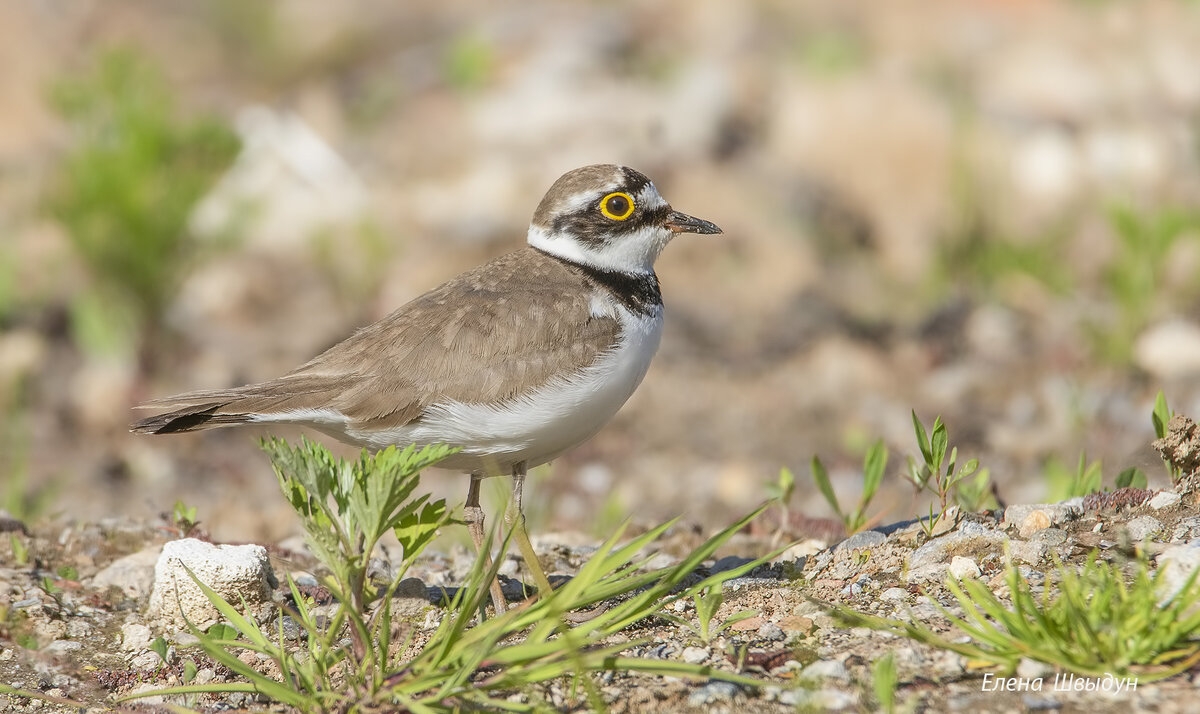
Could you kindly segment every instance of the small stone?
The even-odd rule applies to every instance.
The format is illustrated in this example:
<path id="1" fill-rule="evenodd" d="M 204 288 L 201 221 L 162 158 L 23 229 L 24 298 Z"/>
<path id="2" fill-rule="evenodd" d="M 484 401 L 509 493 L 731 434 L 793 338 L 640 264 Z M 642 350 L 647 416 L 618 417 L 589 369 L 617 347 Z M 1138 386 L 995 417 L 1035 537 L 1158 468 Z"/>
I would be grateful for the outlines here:
<path id="1" fill-rule="evenodd" d="M 733 631 L 744 632 L 757 631 L 767 621 L 762 617 L 752 617 L 744 620 L 741 620 L 732 624 L 729 629 Z"/>
<path id="2" fill-rule="evenodd" d="M 125 596 L 132 598 L 144 597 L 151 592 L 154 581 L 155 565 L 162 551 L 162 546 L 157 545 L 117 559 L 94 575 L 91 581 L 92 586 L 102 589 L 113 587 L 119 588 Z"/>
<path id="3" fill-rule="evenodd" d="M 868 530 L 853 534 L 836 545 L 834 550 L 839 552 L 880 546 L 885 543 L 887 539 L 886 535 L 878 531 Z"/>
<path id="4" fill-rule="evenodd" d="M 1169 600 L 1179 593 L 1194 570 L 1200 566 L 1200 547 L 1184 545 L 1168 546 L 1158 557 L 1157 566 L 1163 572 L 1159 584 L 1159 594 L 1163 601 Z"/>
<path id="5" fill-rule="evenodd" d="M 806 636 L 812 633 L 815 627 L 814 622 L 811 618 L 803 616 L 792 615 L 783 618 L 778 624 L 781 629 L 788 635 L 801 635 Z"/>
<path id="6" fill-rule="evenodd" d="M 1040 543 L 1048 547 L 1058 546 L 1066 543 L 1069 534 L 1064 530 L 1060 528 L 1046 528 L 1033 533 L 1030 539 L 1033 542 Z"/>
<path id="7" fill-rule="evenodd" d="M 813 681 L 823 679 L 831 679 L 844 682 L 849 682 L 849 674 L 844 664 L 836 660 L 819 660 L 809 664 L 802 669 L 799 676 L 803 679 L 807 679 Z"/>
<path id="8" fill-rule="evenodd" d="M 1149 506 L 1156 510 L 1172 507 L 1180 503 L 1182 498 L 1180 494 L 1170 491 L 1161 491 L 1152 498 L 1149 502 Z"/>
<path id="9" fill-rule="evenodd" d="M 128 651 L 138 651 L 143 650 L 149 647 L 153 638 L 150 628 L 143 624 L 139 623 L 128 623 L 122 627 L 122 649 Z"/>
<path id="10" fill-rule="evenodd" d="M 908 593 L 905 589 L 897 587 L 891 587 L 882 592 L 879 597 L 882 601 L 903 601 L 907 599 Z"/>
<path id="11" fill-rule="evenodd" d="M 740 689 L 735 683 L 713 680 L 691 693 L 688 698 L 689 705 L 699 707 L 717 702 L 730 701 L 739 693 Z"/>
<path id="12" fill-rule="evenodd" d="M 81 642 L 70 640 L 55 640 L 43 648 L 42 652 L 51 656 L 64 656 L 68 654 L 82 649 L 83 646 Z"/>
<path id="13" fill-rule="evenodd" d="M 757 630 L 757 638 L 773 641 L 780 641 L 785 639 L 786 635 L 780 626 L 771 622 L 766 622 Z"/>
<path id="14" fill-rule="evenodd" d="M 1038 541 L 1013 541 L 1010 546 L 1010 552 L 1014 560 L 1032 565 L 1039 565 L 1048 554 L 1049 548 L 1046 543 Z"/>
<path id="15" fill-rule="evenodd" d="M 1130 537 L 1134 542 L 1139 543 L 1162 533 L 1164 529 L 1163 524 L 1156 518 L 1146 515 L 1133 518 L 1125 525 Z"/>
<path id="16" fill-rule="evenodd" d="M 154 670 L 163 664 L 162 660 L 157 653 L 150 651 L 145 651 L 133 657 L 130 661 L 131 668 L 135 670 L 145 671 Z"/>
<path id="17" fill-rule="evenodd" d="M 709 657 L 709 650 L 698 647 L 686 647 L 682 652 L 681 657 L 684 662 L 694 665 L 698 665 L 706 661 Z"/>
<path id="18" fill-rule="evenodd" d="M 1043 511 L 1038 510 L 1030 513 L 1021 523 L 1018 528 L 1018 533 L 1021 537 L 1028 538 L 1037 532 L 1050 527 L 1051 523 L 1050 517 Z"/>
<path id="19" fill-rule="evenodd" d="M 971 558 L 960 556 L 954 556 L 952 559 L 948 569 L 949 573 L 959 580 L 970 578 L 979 578 L 981 571 L 975 560 Z"/>
<path id="20" fill-rule="evenodd" d="M 397 598 L 416 598 L 427 599 L 427 589 L 424 583 L 420 578 L 410 577 L 402 580 L 398 583 L 393 596 Z"/>

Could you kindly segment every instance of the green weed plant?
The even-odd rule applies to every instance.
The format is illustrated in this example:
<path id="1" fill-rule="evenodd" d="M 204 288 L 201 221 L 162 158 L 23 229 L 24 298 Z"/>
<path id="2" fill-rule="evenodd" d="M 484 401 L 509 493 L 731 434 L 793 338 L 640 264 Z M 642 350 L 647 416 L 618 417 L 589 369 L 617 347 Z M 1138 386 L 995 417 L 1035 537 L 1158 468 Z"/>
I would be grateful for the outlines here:
<path id="1" fill-rule="evenodd" d="M 667 522 L 622 544 L 625 530 L 619 527 L 573 578 L 543 598 L 517 606 L 499 616 L 484 619 L 489 585 L 500 565 L 477 562 L 451 601 L 433 635 L 411 656 L 416 628 L 405 628 L 392 616 L 392 594 L 411 565 L 442 527 L 453 522 L 443 502 L 416 495 L 420 470 L 452 453 L 444 447 L 390 449 L 349 462 L 335 458 L 323 448 L 306 440 L 298 448 L 276 440 L 264 442 L 287 500 L 302 519 L 310 548 L 330 573 L 323 579 L 339 606 L 331 618 L 318 617 L 314 604 L 289 577 L 292 604 L 286 612 L 303 630 L 298 645 L 284 639 L 282 620 L 264 625 L 201 583 L 197 584 L 230 625 L 219 625 L 206 632 L 193 630 L 204 653 L 236 674 L 240 681 L 184 685 L 135 696 L 253 692 L 301 712 L 349 712 L 399 709 L 415 712 L 475 710 L 533 711 L 542 706 L 531 686 L 562 678 L 596 710 L 604 707 L 591 675 L 611 671 L 733 681 L 752 687 L 758 682 L 745 676 L 676 661 L 630 657 L 621 653 L 643 641 L 609 641 L 610 637 L 652 617 L 664 617 L 664 610 L 682 598 L 712 604 L 724 582 L 748 572 L 774 555 L 705 577 L 695 576 L 698 567 L 764 509 L 765 505 L 718 533 L 672 567 L 646 571 L 647 549 L 673 525 Z M 390 531 L 403 546 L 403 558 L 390 582 L 375 586 L 367 580 L 367 564 L 376 541 Z M 241 661 L 238 654 L 247 649 L 273 660 L 282 676 L 273 679 Z M 509 698 L 515 691 L 528 693 L 523 702 Z M 569 616 L 587 610 L 587 618 Z"/>

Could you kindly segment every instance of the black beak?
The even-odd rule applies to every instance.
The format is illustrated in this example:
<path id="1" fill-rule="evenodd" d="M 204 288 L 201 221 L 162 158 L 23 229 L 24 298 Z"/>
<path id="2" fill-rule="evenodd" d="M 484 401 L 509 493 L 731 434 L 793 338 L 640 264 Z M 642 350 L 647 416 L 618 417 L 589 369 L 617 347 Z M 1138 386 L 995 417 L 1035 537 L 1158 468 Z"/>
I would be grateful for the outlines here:
<path id="1" fill-rule="evenodd" d="M 673 210 L 667 217 L 664 223 L 665 227 L 675 233 L 719 234 L 723 231 L 712 222 L 701 219 Z"/>

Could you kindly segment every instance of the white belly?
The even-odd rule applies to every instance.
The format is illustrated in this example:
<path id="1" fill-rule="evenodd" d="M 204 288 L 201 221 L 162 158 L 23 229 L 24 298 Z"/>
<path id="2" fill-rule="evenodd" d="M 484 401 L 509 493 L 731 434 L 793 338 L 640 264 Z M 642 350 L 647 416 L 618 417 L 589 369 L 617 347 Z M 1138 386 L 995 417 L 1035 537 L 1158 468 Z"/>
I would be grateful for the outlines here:
<path id="1" fill-rule="evenodd" d="M 535 391 L 499 406 L 450 401 L 431 406 L 418 422 L 382 432 L 364 432 L 347 426 L 345 436 L 373 449 L 396 445 L 444 443 L 461 446 L 462 450 L 439 466 L 490 475 L 509 473 L 513 464 L 524 461 L 529 468 L 546 462 L 592 437 L 624 404 L 642 380 L 660 343 L 663 320 L 661 308 L 651 316 L 639 316 L 621 310 L 622 334 L 617 346 L 583 371 L 569 378 L 555 379 Z"/>

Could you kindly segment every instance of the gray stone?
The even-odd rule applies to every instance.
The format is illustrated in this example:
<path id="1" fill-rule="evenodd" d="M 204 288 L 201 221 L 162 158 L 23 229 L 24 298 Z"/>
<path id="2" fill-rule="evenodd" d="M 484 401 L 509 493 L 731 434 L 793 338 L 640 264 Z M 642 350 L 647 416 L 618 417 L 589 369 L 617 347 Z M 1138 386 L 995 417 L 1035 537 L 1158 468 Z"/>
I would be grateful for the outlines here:
<path id="1" fill-rule="evenodd" d="M 1162 522 L 1152 516 L 1145 515 L 1136 517 L 1129 521 L 1126 525 L 1127 531 L 1132 541 L 1139 543 L 1162 533 L 1164 529 Z"/>
<path id="2" fill-rule="evenodd" d="M 1182 499 L 1180 494 L 1170 491 L 1161 491 L 1152 498 L 1148 503 L 1151 508 L 1158 510 L 1171 507 L 1180 503 Z"/>
<path id="3" fill-rule="evenodd" d="M 118 559 L 94 575 L 91 581 L 92 586 L 102 589 L 110 587 L 118 587 L 127 597 L 140 598 L 150 594 L 154 581 L 155 565 L 162 551 L 162 546 L 156 545 Z"/>
<path id="4" fill-rule="evenodd" d="M 703 663 L 709 658 L 709 650 L 698 647 L 686 647 L 681 654 L 683 661 L 689 664 L 696 665 Z"/>
<path id="5" fill-rule="evenodd" d="M 1175 542 L 1182 542 L 1200 538 L 1200 516 L 1186 517 L 1177 522 L 1171 541 Z"/>
<path id="6" fill-rule="evenodd" d="M 786 638 L 784 631 L 776 624 L 771 622 L 766 622 L 757 630 L 757 636 L 762 639 L 774 641 L 780 641 Z"/>
<path id="7" fill-rule="evenodd" d="M 872 530 L 867 530 L 856 533 L 843 540 L 835 546 L 834 550 L 839 552 L 857 549 L 875 547 L 879 546 L 885 543 L 887 539 L 886 535 L 878 531 Z"/>
<path id="8" fill-rule="evenodd" d="M 1014 560 L 1032 565 L 1039 565 L 1048 554 L 1049 548 L 1046 543 L 1038 541 L 1013 541 L 1010 545 L 1010 554 Z"/>
<path id="9" fill-rule="evenodd" d="M 1058 546 L 1066 543 L 1069 534 L 1063 529 L 1050 527 L 1040 530 L 1033 534 L 1030 538 L 1031 542 L 1043 544 L 1048 547 Z"/>
<path id="10" fill-rule="evenodd" d="M 257 545 L 215 545 L 195 539 L 184 539 L 165 543 L 155 568 L 155 578 L 149 605 L 150 616 L 159 618 L 169 627 L 184 629 L 189 621 L 200 628 L 220 619 L 219 613 L 195 583 L 192 576 L 204 583 L 226 601 L 241 610 L 243 601 L 252 611 L 269 605 L 276 581 L 270 565 L 266 549 Z"/>
<path id="11" fill-rule="evenodd" d="M 897 587 L 891 587 L 881 593 L 879 599 L 883 601 L 903 601 L 907 599 L 908 593 L 905 589 Z"/>
<path id="12" fill-rule="evenodd" d="M 740 687 L 736 684 L 729 682 L 714 680 L 707 683 L 689 695 L 688 701 L 689 705 L 697 707 L 719 702 L 731 701 L 740 691 Z"/>
<path id="13" fill-rule="evenodd" d="M 42 653 L 52 656 L 63 656 L 76 651 L 81 650 L 83 646 L 81 642 L 70 640 L 55 640 L 42 649 Z"/>
<path id="14" fill-rule="evenodd" d="M 909 559 L 908 582 L 915 582 L 913 573 L 925 573 L 930 566 L 941 566 L 943 570 L 954 555 L 970 555 L 979 556 L 993 552 L 1001 552 L 1009 539 L 1006 535 L 997 531 L 989 530 L 983 533 L 975 535 L 952 533 L 929 541 L 913 552 Z"/>
<path id="15" fill-rule="evenodd" d="M 818 660 L 804 667 L 799 674 L 800 678 L 812 681 L 828 679 L 844 682 L 849 682 L 849 674 L 844 664 L 836 660 Z"/>
<path id="16" fill-rule="evenodd" d="M 394 592 L 393 596 L 397 598 L 418 598 L 427 599 L 428 595 L 427 587 L 421 579 L 413 577 L 409 577 L 402 580 L 398 583 Z"/>

